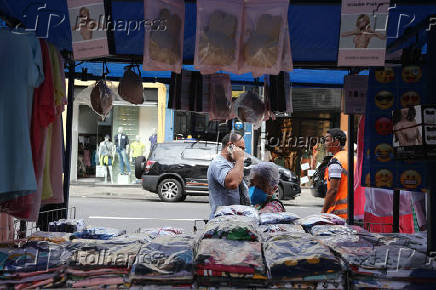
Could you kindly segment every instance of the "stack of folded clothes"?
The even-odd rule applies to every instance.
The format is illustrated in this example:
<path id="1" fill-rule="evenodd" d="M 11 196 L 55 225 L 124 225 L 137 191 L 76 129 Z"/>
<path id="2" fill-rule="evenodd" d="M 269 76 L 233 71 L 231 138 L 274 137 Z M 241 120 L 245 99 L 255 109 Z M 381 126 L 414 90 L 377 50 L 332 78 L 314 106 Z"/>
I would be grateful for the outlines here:
<path id="1" fill-rule="evenodd" d="M 370 288 L 397 289 L 419 287 L 425 287 L 429 285 L 435 285 L 436 281 L 436 265 L 426 254 L 426 239 L 424 234 L 386 234 L 370 233 L 363 229 L 355 226 L 330 226 L 314 226 L 311 231 L 315 239 L 321 243 L 328 246 L 341 257 L 350 272 L 351 276 L 350 280 L 354 288 Z"/>
<path id="2" fill-rule="evenodd" d="M 262 225 L 283 224 L 294 224 L 300 217 L 295 214 L 287 212 L 283 212 L 279 213 L 261 213 L 260 216 L 260 224 Z"/>
<path id="3" fill-rule="evenodd" d="M 267 278 L 264 264 L 262 256 L 262 247 L 260 242 L 251 242 L 215 239 L 205 239 L 201 241 L 195 257 L 195 269 L 199 284 L 205 286 L 238 286 L 249 287 L 264 286 L 267 282 Z"/>
<path id="4" fill-rule="evenodd" d="M 284 234 L 288 234 L 290 235 L 295 233 L 298 234 L 304 234 L 305 232 L 303 228 L 299 225 L 281 224 L 275 224 L 271 225 L 261 225 L 259 228 L 259 232 L 260 230 L 262 236 L 263 242 L 265 242 L 271 239 L 276 235 Z"/>
<path id="5" fill-rule="evenodd" d="M 214 216 L 215 218 L 223 216 L 244 216 L 249 217 L 255 220 L 259 225 L 260 219 L 260 217 L 258 212 L 254 207 L 241 205 L 233 205 L 229 206 L 224 206 L 218 207 L 216 211 Z"/>
<path id="6" fill-rule="evenodd" d="M 144 285 L 160 285 L 191 286 L 194 280 L 193 267 L 193 257 L 194 237 L 183 235 L 175 236 L 162 236 L 142 245 L 131 271 L 130 276 L 131 285 L 135 286 Z"/>
<path id="7" fill-rule="evenodd" d="M 70 233 L 79 232 L 85 229 L 86 227 L 84 221 L 81 219 L 60 219 L 60 220 L 52 222 L 49 223 L 48 231 L 51 232 L 63 232 Z"/>
<path id="8" fill-rule="evenodd" d="M 105 240 L 109 240 L 122 235 L 126 233 L 126 231 L 113 228 L 103 227 L 90 227 L 88 228 L 81 230 L 83 231 L 74 232 L 70 237 L 71 240 L 76 239 L 86 239 Z"/>
<path id="9" fill-rule="evenodd" d="M 321 213 L 322 214 L 317 214 L 311 215 L 301 219 L 297 220 L 296 223 L 302 225 L 304 229 L 308 232 L 310 232 L 310 230 L 313 226 L 318 225 L 343 225 L 345 224 L 345 220 L 340 217 L 333 214 Z"/>
<path id="10" fill-rule="evenodd" d="M 272 285 L 279 287 L 298 287 L 295 285 L 305 285 L 305 287 L 313 287 L 320 283 L 336 285 L 340 285 L 343 281 L 342 268 L 340 262 L 330 250 L 329 248 L 321 244 L 310 235 L 306 233 L 295 233 L 285 234 L 277 234 L 269 238 L 269 240 L 263 244 L 263 248 L 267 267 Z"/>
<path id="11" fill-rule="evenodd" d="M 65 275 L 64 273 L 66 260 L 69 258 L 69 253 L 64 246 L 43 241 L 33 241 L 25 243 L 22 248 L 12 247 L 0 248 L 0 288 L 13 288 L 17 289 L 34 288 L 49 288 L 62 286 L 65 280 Z"/>
<path id="12" fill-rule="evenodd" d="M 206 225 L 203 236 L 203 239 L 222 239 L 244 241 L 261 241 L 261 236 L 259 232 L 259 228 L 256 220 L 250 217 L 242 216 L 220 216 L 209 221 Z"/>
<path id="13" fill-rule="evenodd" d="M 223 215 L 213 219 L 208 222 L 199 242 L 195 256 L 195 272 L 197 276 L 197 282 L 202 286 L 236 286 L 251 287 L 264 286 L 267 281 L 266 273 L 262 255 L 262 246 L 261 242 L 262 238 L 258 224 L 259 219 L 251 215 L 245 216 L 239 215 Z"/>
<path id="14" fill-rule="evenodd" d="M 131 267 L 135 260 L 141 246 L 140 241 L 132 241 L 123 239 L 103 240 L 94 240 L 76 239 L 69 245 L 68 249 L 72 253 L 71 257 L 68 261 L 68 266 L 65 272 L 68 274 L 67 287 L 73 288 L 114 287 L 126 286 L 128 283 L 128 277 Z"/>

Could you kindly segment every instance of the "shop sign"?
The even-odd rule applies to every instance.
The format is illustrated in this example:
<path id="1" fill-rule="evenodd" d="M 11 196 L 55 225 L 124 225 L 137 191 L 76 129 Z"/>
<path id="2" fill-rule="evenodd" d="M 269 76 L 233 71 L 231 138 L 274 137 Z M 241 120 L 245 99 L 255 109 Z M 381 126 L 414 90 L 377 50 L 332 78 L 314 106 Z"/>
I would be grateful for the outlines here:
<path id="1" fill-rule="evenodd" d="M 389 0 L 342 0 L 341 25 L 339 43 L 338 66 L 383 66 L 385 61 L 386 41 L 386 31 L 388 19 Z"/>
<path id="2" fill-rule="evenodd" d="M 68 0 L 69 17 L 72 36 L 72 43 L 74 58 L 77 60 L 81 60 L 99 57 L 108 56 L 109 52 L 107 37 L 108 23 L 106 20 L 104 5 L 104 0 Z"/>
<path id="3" fill-rule="evenodd" d="M 344 114 L 364 114 L 365 112 L 367 91 L 368 87 L 368 76 L 354 75 L 345 76 L 344 81 L 344 102 L 345 100 L 344 109 Z"/>

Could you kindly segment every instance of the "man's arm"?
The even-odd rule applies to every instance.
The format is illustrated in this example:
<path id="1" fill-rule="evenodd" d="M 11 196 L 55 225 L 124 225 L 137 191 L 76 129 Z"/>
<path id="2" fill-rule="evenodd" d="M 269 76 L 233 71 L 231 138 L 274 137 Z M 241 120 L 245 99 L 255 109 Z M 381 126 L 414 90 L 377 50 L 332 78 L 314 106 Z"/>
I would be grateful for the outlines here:
<path id="1" fill-rule="evenodd" d="M 237 147 L 234 147 L 232 155 L 234 160 L 236 160 L 236 164 L 235 164 L 234 168 L 229 171 L 225 179 L 225 187 L 228 189 L 234 189 L 238 188 L 239 184 L 241 183 L 244 176 L 244 155 L 245 157 L 244 151 Z"/>
<path id="2" fill-rule="evenodd" d="M 322 212 L 325 213 L 326 213 L 329 208 L 334 204 L 336 195 L 338 191 L 341 179 L 333 178 L 330 181 L 330 187 L 327 191 L 324 201 L 324 204 Z"/>

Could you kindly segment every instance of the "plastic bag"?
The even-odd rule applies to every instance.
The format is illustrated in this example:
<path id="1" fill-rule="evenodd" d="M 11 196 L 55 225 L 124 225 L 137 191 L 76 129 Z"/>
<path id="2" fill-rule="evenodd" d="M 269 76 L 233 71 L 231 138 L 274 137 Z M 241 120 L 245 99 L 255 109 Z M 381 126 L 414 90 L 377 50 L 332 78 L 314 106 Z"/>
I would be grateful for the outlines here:
<path id="1" fill-rule="evenodd" d="M 240 41 L 242 26 L 243 4 L 243 0 L 197 0 L 197 26 L 194 65 L 200 70 L 202 74 L 210 74 L 220 70 L 224 70 L 230 72 L 237 72 L 238 64 Z"/>
<path id="2" fill-rule="evenodd" d="M 233 113 L 240 121 L 245 122 L 252 123 L 255 129 L 259 128 L 263 121 L 266 110 L 265 105 L 256 92 L 251 91 L 247 91 L 239 96 L 232 104 L 232 109 Z"/>
<path id="3" fill-rule="evenodd" d="M 342 218 L 333 214 L 323 213 L 320 214 L 316 214 L 308 216 L 297 221 L 297 225 L 298 224 L 302 225 L 305 230 L 308 231 L 314 226 L 317 225 L 344 225 L 346 221 Z"/>
<path id="4" fill-rule="evenodd" d="M 86 239 L 105 240 L 109 240 L 116 237 L 120 236 L 126 233 L 126 231 L 113 228 L 105 227 L 90 227 L 92 228 L 84 229 L 86 230 L 76 232 L 71 235 L 70 239 Z"/>
<path id="5" fill-rule="evenodd" d="M 141 80 L 139 69 L 138 70 L 139 75 L 132 70 L 132 66 L 126 66 L 124 74 L 119 83 L 118 89 L 118 93 L 124 100 L 136 105 L 142 104 L 144 100 L 142 78 Z"/>
<path id="6" fill-rule="evenodd" d="M 185 15 L 185 6 L 183 0 L 144 0 L 144 14 L 146 21 L 145 43 L 144 50 L 143 69 L 146 71 L 172 71 L 177 73 L 181 72 L 183 56 L 184 25 Z M 153 22 L 150 27 L 147 27 L 147 21 Z"/>
<path id="7" fill-rule="evenodd" d="M 301 217 L 297 215 L 292 213 L 287 212 L 283 212 L 281 213 L 261 213 L 260 216 L 260 224 L 263 225 L 284 224 L 292 224 Z"/>
<path id="8" fill-rule="evenodd" d="M 264 255 L 267 267 L 271 275 L 272 280 L 279 280 L 293 278 L 303 278 L 307 281 L 310 276 L 315 276 L 335 274 L 340 276 L 341 272 L 341 265 L 335 256 L 331 253 L 329 248 L 322 245 L 309 235 L 300 234 L 302 235 L 282 235 L 280 239 L 272 240 L 263 244 Z"/>
<path id="9" fill-rule="evenodd" d="M 293 70 L 293 66 L 291 50 L 290 41 L 289 26 L 287 21 L 286 21 L 284 33 L 283 42 L 283 49 L 282 54 L 281 65 L 280 70 L 286 72 L 292 71 Z"/>
<path id="10" fill-rule="evenodd" d="M 275 75 L 280 73 L 283 48 L 283 40 L 285 33 L 285 26 L 287 19 L 289 1 L 285 0 L 272 0 L 268 1 L 256 0 L 250 0 L 244 4 L 244 25 L 243 29 L 241 54 L 239 60 L 239 73 L 243 73 L 252 72 L 254 77 L 258 77 L 264 74 L 270 74 Z"/>
<path id="11" fill-rule="evenodd" d="M 187 236 L 176 236 L 174 237 L 166 236 L 164 237 L 160 237 L 142 246 L 137 256 L 131 271 L 130 280 L 135 283 L 155 281 L 161 281 L 167 284 L 172 282 L 193 281 L 193 247 L 194 241 L 193 237 Z"/>
<path id="12" fill-rule="evenodd" d="M 218 207 L 215 213 L 215 217 L 225 216 L 232 215 L 236 215 L 249 217 L 255 219 L 259 224 L 260 218 L 258 212 L 254 207 L 242 205 L 232 205 L 230 206 L 222 206 Z"/>
<path id="13" fill-rule="evenodd" d="M 163 236 L 173 236 L 180 235 L 184 233 L 184 230 L 181 228 L 167 227 L 164 227 L 160 228 L 151 228 L 141 229 L 139 233 L 149 235 L 150 239 L 154 239 Z"/>
<path id="14" fill-rule="evenodd" d="M 215 74 L 210 76 L 209 90 L 209 94 L 210 92 L 208 105 L 209 113 L 209 120 L 227 120 L 232 119 L 233 116 L 231 108 L 232 90 L 230 76 L 226 74 Z"/>
<path id="15" fill-rule="evenodd" d="M 49 224 L 48 231 L 51 232 L 59 232 L 70 233 L 79 232 L 85 230 L 86 226 L 84 220 L 82 219 L 59 219 L 61 220 L 50 222 Z"/>
<path id="16" fill-rule="evenodd" d="M 28 239 L 28 241 L 45 241 L 59 244 L 62 243 L 69 242 L 71 234 L 70 233 L 60 232 L 47 232 L 40 231 L 33 233 Z"/>
<path id="17" fill-rule="evenodd" d="M 261 241 L 261 237 L 258 228 L 258 224 L 256 220 L 250 217 L 242 216 L 230 215 L 232 216 L 222 216 L 215 218 L 211 220 L 206 224 L 205 231 L 201 239 L 222 239 L 242 241 Z"/>
<path id="18" fill-rule="evenodd" d="M 259 228 L 260 231 L 264 242 L 268 241 L 274 238 L 275 234 L 276 235 L 290 234 L 288 235 L 296 234 L 305 234 L 305 232 L 303 228 L 299 225 L 283 224 L 271 224 L 269 225 L 261 225 Z"/>
<path id="19" fill-rule="evenodd" d="M 237 273 L 241 275 L 245 274 L 258 275 L 265 275 L 265 268 L 262 256 L 262 248 L 260 242 L 247 242 L 211 239 L 209 240 L 202 240 L 195 256 L 195 266 L 197 275 L 204 276 L 208 276 L 205 272 L 212 272 L 210 276 L 214 275 L 219 276 L 217 272 L 230 273 Z"/>
<path id="20" fill-rule="evenodd" d="M 107 87 L 105 79 L 100 81 L 96 82 L 95 86 L 91 93 L 90 97 L 93 110 L 104 119 L 108 115 L 112 108 L 112 102 L 114 94 L 113 94 L 112 90 Z"/>
<path id="21" fill-rule="evenodd" d="M 310 231 L 312 235 L 317 236 L 331 236 L 335 235 L 337 236 L 354 235 L 359 234 L 357 230 L 352 228 L 345 225 L 317 225 L 312 227 Z"/>

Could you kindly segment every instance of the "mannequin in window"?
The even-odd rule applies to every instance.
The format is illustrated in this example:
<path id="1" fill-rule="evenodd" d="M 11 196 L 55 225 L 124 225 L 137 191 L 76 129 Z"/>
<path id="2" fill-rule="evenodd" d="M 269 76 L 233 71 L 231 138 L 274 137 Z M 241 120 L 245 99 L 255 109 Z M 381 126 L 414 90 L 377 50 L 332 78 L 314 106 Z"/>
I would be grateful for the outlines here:
<path id="1" fill-rule="evenodd" d="M 128 136 L 123 133 L 123 127 L 119 127 L 118 129 L 118 133 L 115 137 L 115 145 L 119 160 L 119 166 L 120 174 L 123 175 L 129 175 L 131 170 L 130 171 L 130 167 L 129 160 L 127 154 L 129 151 L 129 141 Z M 127 171 L 124 170 L 126 169 Z"/>
<path id="2" fill-rule="evenodd" d="M 110 139 L 109 135 L 105 135 L 105 140 L 100 143 L 98 150 L 99 158 L 99 162 L 101 166 L 106 166 L 105 175 L 105 182 L 107 182 L 107 175 L 108 169 L 110 175 L 111 183 L 113 183 L 112 166 L 112 160 L 114 155 L 114 151 L 115 149 L 113 144 L 110 140 Z"/>
<path id="3" fill-rule="evenodd" d="M 156 128 L 153 128 L 153 132 L 151 136 L 149 137 L 150 145 L 150 151 L 151 151 L 154 145 L 157 144 L 157 132 Z"/>
<path id="4" fill-rule="evenodd" d="M 136 135 L 136 139 L 130 146 L 130 161 L 134 161 L 132 162 L 135 163 L 137 157 L 140 156 L 144 156 L 145 154 L 145 144 L 142 143 L 139 135 Z"/>

